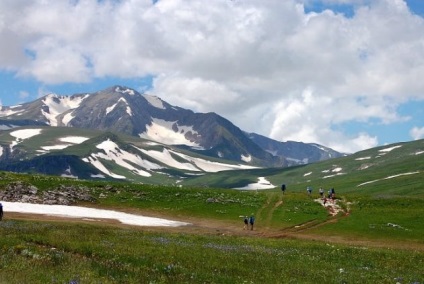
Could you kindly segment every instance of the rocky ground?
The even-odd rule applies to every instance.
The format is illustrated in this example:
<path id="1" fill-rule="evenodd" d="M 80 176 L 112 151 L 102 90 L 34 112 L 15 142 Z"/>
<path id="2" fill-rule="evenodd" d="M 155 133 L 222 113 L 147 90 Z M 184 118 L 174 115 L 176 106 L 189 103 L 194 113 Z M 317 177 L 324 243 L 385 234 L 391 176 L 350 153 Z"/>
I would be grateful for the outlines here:
<path id="1" fill-rule="evenodd" d="M 91 191 L 88 187 L 80 186 L 68 186 L 60 185 L 57 187 L 46 191 L 40 192 L 38 188 L 33 185 L 24 183 L 19 181 L 17 182 L 12 182 L 5 186 L 5 190 L 0 190 L 0 200 L 12 202 L 34 203 L 41 204 L 71 205 L 79 201 L 95 202 L 97 200 L 92 196 Z"/>

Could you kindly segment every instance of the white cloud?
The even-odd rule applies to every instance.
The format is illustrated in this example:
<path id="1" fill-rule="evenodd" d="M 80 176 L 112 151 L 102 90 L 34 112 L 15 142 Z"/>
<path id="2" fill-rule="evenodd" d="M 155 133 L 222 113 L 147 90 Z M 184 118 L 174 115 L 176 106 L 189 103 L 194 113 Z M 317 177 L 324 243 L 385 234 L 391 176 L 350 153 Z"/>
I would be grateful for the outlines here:
<path id="1" fill-rule="evenodd" d="M 154 4 L 151 0 L 135 1 L 83 1 L 21 0 L 23 1 L 0 1 L 0 69 L 13 70 L 22 76 L 31 76 L 46 84 L 56 84 L 66 82 L 88 82 L 94 78 L 110 76 L 133 78 L 149 75 L 157 76 L 151 92 L 176 105 L 204 112 L 217 112 L 245 130 L 271 136 L 281 140 L 298 140 L 339 146 L 338 150 L 356 151 L 378 143 L 377 138 L 363 131 L 352 135 L 336 127 L 348 121 L 366 122 L 372 120 L 387 124 L 407 120 L 396 111 L 398 106 L 412 99 L 424 100 L 424 79 L 424 19 L 411 13 L 402 0 L 302 0 L 251 0 L 235 1 L 223 0 L 209 1 L 206 6 L 204 1 L 161 0 Z M 348 18 L 328 10 L 321 13 L 305 13 L 303 7 L 318 2 L 333 4 L 352 4 L 355 8 L 354 16 Z"/>
<path id="2" fill-rule="evenodd" d="M 413 127 L 410 131 L 410 136 L 415 140 L 423 139 L 424 137 L 424 127 Z"/>

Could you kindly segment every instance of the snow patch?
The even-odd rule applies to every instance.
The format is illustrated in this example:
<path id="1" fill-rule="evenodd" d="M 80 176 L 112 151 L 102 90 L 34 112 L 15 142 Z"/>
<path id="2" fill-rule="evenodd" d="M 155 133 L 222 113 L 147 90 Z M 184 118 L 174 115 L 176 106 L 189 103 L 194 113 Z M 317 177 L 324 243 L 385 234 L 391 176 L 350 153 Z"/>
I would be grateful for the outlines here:
<path id="1" fill-rule="evenodd" d="M 420 171 L 414 171 L 416 172 L 411 172 L 403 173 L 399 174 L 386 177 L 382 179 L 379 179 L 366 182 L 362 183 L 356 186 L 358 187 L 368 184 L 374 183 L 379 181 L 384 180 L 390 179 L 402 176 L 416 174 L 420 173 Z"/>
<path id="2" fill-rule="evenodd" d="M 227 164 L 216 162 L 211 161 L 193 157 L 180 153 L 172 151 L 171 152 L 173 153 L 196 165 L 196 166 L 204 171 L 209 172 L 217 172 L 227 170 L 248 169 L 254 169 L 259 167 L 244 165 Z"/>
<path id="3" fill-rule="evenodd" d="M 367 160 L 372 158 L 369 156 L 368 157 L 364 157 L 356 158 L 355 160 L 359 161 L 362 160 Z"/>
<path id="4" fill-rule="evenodd" d="M 133 146 L 137 149 L 143 153 L 166 165 L 172 167 L 177 168 L 183 170 L 196 171 L 200 171 L 200 169 L 196 167 L 192 164 L 187 162 L 188 163 L 183 163 L 173 158 L 171 154 L 168 150 L 164 148 L 162 152 L 154 150 L 147 150 L 139 148 Z"/>
<path id="5" fill-rule="evenodd" d="M 311 172 L 307 172 L 309 173 L 306 173 L 302 176 L 308 176 L 313 173 Z"/>
<path id="6" fill-rule="evenodd" d="M 10 133 L 10 135 L 16 138 L 16 140 L 11 143 L 10 148 L 12 150 L 14 146 L 15 146 L 20 143 L 24 140 L 32 137 L 41 133 L 42 129 L 19 129 L 21 130 L 17 130 Z"/>
<path id="7" fill-rule="evenodd" d="M 59 138 L 60 141 L 68 143 L 76 144 L 80 144 L 89 139 L 89 138 L 81 136 L 65 136 L 67 137 L 63 137 Z"/>
<path id="8" fill-rule="evenodd" d="M 241 156 L 241 160 L 245 162 L 251 162 L 252 158 L 251 155 L 246 155 L 248 156 L 242 155 Z"/>
<path id="9" fill-rule="evenodd" d="M 253 190 L 268 189 L 275 188 L 275 185 L 271 184 L 265 177 L 258 177 L 258 182 L 249 184 L 244 187 L 235 188 L 233 189 L 246 190 Z"/>
<path id="10" fill-rule="evenodd" d="M 12 110 L 15 108 L 19 107 L 20 105 L 19 106 L 9 107 L 10 108 L 0 106 L 0 117 L 8 116 L 16 114 L 19 114 L 23 112 L 25 110 Z"/>
<path id="11" fill-rule="evenodd" d="M 121 89 L 120 87 L 116 87 L 115 90 L 115 92 L 118 92 L 124 94 L 128 94 L 132 96 L 136 94 L 135 93 L 134 90 L 130 89 L 126 88 L 128 89 Z"/>
<path id="12" fill-rule="evenodd" d="M 392 147 L 379 150 L 379 152 L 389 152 L 395 149 L 402 147 L 401 145 L 396 145 L 398 146 L 394 146 Z"/>
<path id="13" fill-rule="evenodd" d="M 193 141 L 191 141 L 184 136 L 188 133 L 191 132 L 192 135 L 198 135 L 198 133 L 194 130 L 192 126 L 180 126 L 174 121 L 167 121 L 159 119 L 153 118 L 151 125 L 146 124 L 146 131 L 139 134 L 139 137 L 147 139 L 156 141 L 164 144 L 171 145 L 185 145 L 195 147 L 202 147 Z M 177 129 L 177 131 L 173 131 L 173 127 Z"/>
<path id="14" fill-rule="evenodd" d="M 157 108 L 162 109 L 166 109 L 161 99 L 155 96 L 147 95 L 144 96 L 149 103 L 151 105 Z"/>
<path id="15" fill-rule="evenodd" d="M 328 175 L 323 177 L 323 179 L 329 178 L 341 175 L 345 175 L 347 173 L 337 173 L 333 175 Z"/>
<path id="16" fill-rule="evenodd" d="M 64 149 L 72 145 L 73 144 L 64 144 L 60 145 L 56 145 L 48 146 L 43 146 L 41 147 L 42 149 L 47 151 L 54 150 L 59 150 Z"/>
<path id="17" fill-rule="evenodd" d="M 34 214 L 51 215 L 72 218 L 85 218 L 108 219 L 117 220 L 124 224 L 140 226 L 166 226 L 173 227 L 191 225 L 188 223 L 152 217 L 148 217 L 140 215 L 125 213 L 117 211 L 76 206 L 56 205 L 34 204 L 15 202 L 6 202 L 2 201 L 3 207 L 5 212 L 16 212 Z"/>
<path id="18" fill-rule="evenodd" d="M 136 174 L 142 176 L 149 177 L 152 175 L 148 172 L 140 169 L 133 166 L 133 165 L 137 165 L 143 168 L 148 170 L 157 169 L 161 169 L 162 167 L 149 161 L 143 159 L 136 155 L 121 149 L 119 147 L 116 143 L 109 139 L 97 145 L 96 148 L 103 150 L 105 152 L 94 153 L 90 155 L 91 156 L 82 160 L 86 162 L 89 162 L 98 169 L 102 172 L 110 176 L 117 178 L 125 178 L 124 176 L 116 175 L 107 170 L 105 166 L 101 163 L 99 159 L 109 160 L 114 162 L 120 166 L 125 168 Z"/>
<path id="19" fill-rule="evenodd" d="M 42 109 L 41 111 L 48 121 L 51 126 L 58 126 L 58 122 L 57 120 L 58 116 L 71 109 L 75 109 L 75 108 L 79 107 L 83 100 L 90 95 L 72 97 L 66 96 L 59 96 L 55 94 L 49 94 L 42 100 L 43 104 L 49 108 L 48 112 L 46 112 Z"/>
<path id="20" fill-rule="evenodd" d="M 71 178 L 75 179 L 79 179 L 77 178 L 79 177 L 72 175 L 71 169 L 69 166 L 62 175 L 61 173 L 61 177 Z"/>

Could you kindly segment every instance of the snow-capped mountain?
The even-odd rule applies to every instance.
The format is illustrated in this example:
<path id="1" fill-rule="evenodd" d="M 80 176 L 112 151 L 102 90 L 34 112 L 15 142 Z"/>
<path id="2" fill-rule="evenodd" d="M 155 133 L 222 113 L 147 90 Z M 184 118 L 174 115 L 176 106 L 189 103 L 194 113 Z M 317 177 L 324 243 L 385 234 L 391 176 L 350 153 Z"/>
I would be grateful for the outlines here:
<path id="1" fill-rule="evenodd" d="M 269 139 L 280 144 L 278 150 L 269 147 L 259 141 L 254 134 L 248 135 L 239 128 L 226 119 L 214 113 L 195 113 L 190 110 L 171 105 L 157 97 L 141 94 L 134 90 L 120 86 L 115 86 L 101 91 L 89 94 L 77 94 L 70 96 L 62 96 L 51 94 L 29 103 L 8 107 L 0 107 L 0 129 L 7 129 L 27 125 L 43 125 L 57 127 L 63 126 L 86 129 L 93 129 L 125 134 L 158 142 L 163 144 L 176 146 L 202 155 L 220 159 L 230 160 L 256 166 L 272 167 L 277 166 L 285 166 L 320 160 L 332 157 L 327 155 L 327 150 L 319 146 L 307 151 L 299 149 L 301 145 L 292 152 L 283 150 L 285 144 Z M 305 148 L 311 145 L 304 144 Z"/>

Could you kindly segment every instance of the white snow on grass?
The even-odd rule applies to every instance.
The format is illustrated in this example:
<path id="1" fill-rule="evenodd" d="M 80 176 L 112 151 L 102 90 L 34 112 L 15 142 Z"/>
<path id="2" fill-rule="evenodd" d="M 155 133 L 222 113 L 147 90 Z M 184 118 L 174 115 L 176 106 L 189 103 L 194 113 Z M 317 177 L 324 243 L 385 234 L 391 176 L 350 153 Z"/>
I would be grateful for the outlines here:
<path id="1" fill-rule="evenodd" d="M 384 180 L 390 179 L 402 176 L 416 174 L 420 173 L 420 171 L 414 171 L 416 172 L 411 172 L 399 174 L 390 176 L 380 179 L 369 181 L 362 183 L 356 186 L 358 187 L 369 184 L 374 183 L 379 181 Z"/>
<path id="2" fill-rule="evenodd" d="M 135 147 L 136 148 L 143 153 L 168 166 L 175 168 L 181 169 L 182 170 L 197 171 L 201 171 L 201 170 L 192 164 L 187 162 L 188 163 L 184 163 L 176 160 L 167 149 L 164 148 L 162 151 L 151 150 L 147 150 Z"/>
<path id="3" fill-rule="evenodd" d="M 355 160 L 359 161 L 362 160 L 367 160 L 372 158 L 369 156 L 368 157 L 364 157 L 356 158 Z"/>
<path id="4" fill-rule="evenodd" d="M 162 100 L 155 96 L 148 95 L 144 95 L 145 99 L 149 102 L 149 104 L 157 108 L 162 109 L 166 109 L 163 104 Z"/>
<path id="5" fill-rule="evenodd" d="M 142 216 L 142 215 L 131 214 L 118 211 L 83 207 L 76 206 L 56 205 L 33 204 L 16 202 L 6 202 L 2 201 L 4 213 L 13 212 L 48 215 L 72 218 L 86 218 L 102 220 L 103 219 L 108 219 L 117 220 L 124 224 L 137 226 L 174 227 L 190 225 L 190 223 L 175 221 L 159 218 Z"/>
<path id="6" fill-rule="evenodd" d="M 313 173 L 311 172 L 307 172 L 309 173 L 306 173 L 302 176 L 308 176 Z"/>
<path id="7" fill-rule="evenodd" d="M 4 147 L 0 146 L 0 158 L 3 154 L 3 148 Z"/>
<path id="8" fill-rule="evenodd" d="M 41 133 L 42 129 L 19 129 L 21 130 L 17 130 L 10 133 L 10 135 L 18 139 L 22 140 L 30 138 Z"/>
<path id="9" fill-rule="evenodd" d="M 233 189 L 246 190 L 255 190 L 268 189 L 275 188 L 275 185 L 271 184 L 265 177 L 258 177 L 258 182 L 249 184 L 244 187 L 235 188 Z"/>
<path id="10" fill-rule="evenodd" d="M 383 152 L 386 153 L 398 148 L 402 147 L 402 145 L 396 145 L 398 146 L 394 146 L 392 147 L 379 150 L 379 152 Z"/>
<path id="11" fill-rule="evenodd" d="M 209 172 L 216 172 L 228 170 L 247 169 L 255 169 L 259 167 L 244 165 L 227 164 L 216 162 L 211 161 L 193 157 L 180 153 L 172 151 L 171 152 L 173 153 L 196 165 L 196 166 L 204 171 Z"/>
<path id="12" fill-rule="evenodd" d="M 341 167 L 337 167 L 337 168 L 332 169 L 332 172 L 338 172 L 342 171 L 342 168 Z"/>
<path id="13" fill-rule="evenodd" d="M 40 134 L 42 130 L 43 129 L 22 129 L 11 132 L 9 134 L 17 139 L 11 143 L 10 147 L 11 151 L 15 145 L 16 146 L 19 142 L 20 143 L 24 140 Z"/>
<path id="14" fill-rule="evenodd" d="M 66 148 L 72 145 L 73 144 L 64 144 L 60 145 L 56 145 L 48 146 L 43 146 L 41 147 L 42 149 L 47 151 L 54 150 L 61 150 Z"/>
<path id="15" fill-rule="evenodd" d="M 68 143 L 77 144 L 83 143 L 85 141 L 89 139 L 89 138 L 81 136 L 65 136 L 67 137 L 63 137 L 59 138 L 60 141 Z"/>
<path id="16" fill-rule="evenodd" d="M 90 177 L 95 178 L 105 178 L 105 176 L 101 174 L 91 174 Z"/>
<path id="17" fill-rule="evenodd" d="M 329 175 L 322 177 L 324 179 L 333 177 L 347 174 L 345 173 L 335 173 L 337 174 Z"/>
<path id="18" fill-rule="evenodd" d="M 424 153 L 424 151 L 419 151 L 415 153 L 415 155 L 419 155 Z"/>
<path id="19" fill-rule="evenodd" d="M 43 146 L 41 147 L 42 149 L 47 151 L 54 150 L 59 150 L 64 149 L 75 144 L 79 144 L 89 139 L 89 138 L 84 137 L 80 136 L 69 136 L 65 137 L 62 137 L 58 139 L 59 141 L 64 142 L 69 144 L 61 144 L 55 145 Z"/>
<path id="20" fill-rule="evenodd" d="M 84 158 L 82 161 L 89 162 L 98 169 L 104 173 L 110 176 L 120 178 L 126 178 L 123 176 L 117 175 L 112 173 L 103 165 L 99 159 L 109 160 L 114 162 L 120 166 L 125 168 L 140 176 L 149 177 L 152 175 L 149 172 L 135 167 L 134 165 L 138 165 L 140 167 L 144 169 L 150 170 L 155 169 L 161 169 L 162 167 L 156 164 L 149 161 L 143 159 L 139 156 L 121 149 L 119 147 L 116 143 L 109 139 L 97 145 L 96 148 L 103 150 L 105 152 L 100 152 L 91 154 L 89 158 Z"/>
<path id="21" fill-rule="evenodd" d="M 90 95 L 72 97 L 68 96 L 60 96 L 53 94 L 49 94 L 42 100 L 43 104 L 49 108 L 48 112 L 41 110 L 42 113 L 46 118 L 51 126 L 58 126 L 58 119 L 57 121 L 58 116 L 71 109 L 75 109 L 75 108 L 79 107 L 83 100 Z"/>
<path id="22" fill-rule="evenodd" d="M 139 137 L 151 140 L 160 142 L 164 144 L 171 145 L 185 145 L 195 147 L 200 147 L 200 145 L 186 138 L 185 135 L 186 133 L 191 132 L 194 136 L 199 134 L 195 131 L 194 131 L 192 126 L 180 126 L 174 121 L 167 121 L 159 119 L 153 118 L 151 125 L 146 125 L 146 131 L 139 134 Z M 173 126 L 177 128 L 177 132 L 173 131 Z"/>

